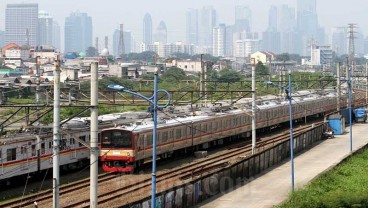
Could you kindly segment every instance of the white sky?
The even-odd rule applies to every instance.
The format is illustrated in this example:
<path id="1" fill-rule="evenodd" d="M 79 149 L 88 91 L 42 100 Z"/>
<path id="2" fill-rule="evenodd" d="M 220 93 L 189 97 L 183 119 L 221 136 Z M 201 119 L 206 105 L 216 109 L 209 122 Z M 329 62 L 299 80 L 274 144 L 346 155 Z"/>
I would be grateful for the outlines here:
<path id="1" fill-rule="evenodd" d="M 0 7 L 0 30 L 4 30 L 4 24 L 6 4 L 13 3 L 39 3 L 39 9 L 49 12 L 52 17 L 60 24 L 63 38 L 63 30 L 65 17 L 74 11 L 86 12 L 92 17 L 93 25 L 94 37 L 98 36 L 102 41 L 104 36 L 108 35 L 111 43 L 114 29 L 117 29 L 119 24 L 123 22 L 125 30 L 131 30 L 137 41 L 141 41 L 142 37 L 143 17 L 146 12 L 150 12 L 153 22 L 154 31 L 161 20 L 165 20 L 168 30 L 168 41 L 173 42 L 181 40 L 185 42 L 185 13 L 187 8 L 193 8 L 200 9 L 206 5 L 213 5 L 217 11 L 219 23 L 234 24 L 234 5 L 248 5 L 252 10 L 252 25 L 255 32 L 262 32 L 266 29 L 268 22 L 268 12 L 270 5 L 288 4 L 296 9 L 296 0 L 184 0 L 132 0 L 107 0 L 103 1 L 91 0 L 64 0 L 60 1 L 50 0 L 27 0 L 23 1 L 11 0 L 1 0 Z M 366 33 L 368 26 L 368 4 L 367 0 L 317 0 L 317 9 L 319 17 L 319 24 L 325 27 L 328 33 L 332 27 L 339 26 L 345 26 L 349 23 L 357 23 L 360 30 Z"/>

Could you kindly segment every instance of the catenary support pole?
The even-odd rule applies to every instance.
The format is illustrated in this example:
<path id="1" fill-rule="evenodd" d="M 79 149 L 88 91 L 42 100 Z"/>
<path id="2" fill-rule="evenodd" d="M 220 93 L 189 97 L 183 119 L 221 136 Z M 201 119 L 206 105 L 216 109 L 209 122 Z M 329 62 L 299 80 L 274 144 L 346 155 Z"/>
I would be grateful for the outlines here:
<path id="1" fill-rule="evenodd" d="M 292 188 L 292 192 L 294 192 L 294 149 L 293 132 L 293 119 L 292 102 L 292 93 L 291 76 L 291 72 L 289 72 L 289 87 L 288 91 L 289 95 L 288 94 L 289 104 L 290 128 L 290 148 L 291 166 L 291 178 Z"/>
<path id="2" fill-rule="evenodd" d="M 256 152 L 256 87 L 255 64 L 255 59 L 253 58 L 251 59 L 252 65 L 252 154 L 255 154 Z"/>
<path id="3" fill-rule="evenodd" d="M 158 91 L 157 93 L 158 87 L 158 71 L 156 67 L 154 77 L 154 104 L 153 109 L 154 113 L 153 117 L 154 121 L 153 132 L 153 145 L 152 152 L 153 150 L 152 169 L 152 194 L 151 207 L 156 207 L 156 157 L 157 157 L 156 153 L 156 149 L 157 131 L 157 97 Z"/>
<path id="4" fill-rule="evenodd" d="M 340 63 L 337 63 L 337 111 L 339 115 L 340 113 L 340 107 L 341 91 L 340 72 Z"/>
<path id="5" fill-rule="evenodd" d="M 53 206 L 54 208 L 58 208 L 59 206 L 59 194 L 60 174 L 59 163 L 60 159 L 59 154 L 60 132 L 60 62 L 58 59 L 55 63 L 54 84 L 54 94 L 53 127 Z"/>
<path id="6" fill-rule="evenodd" d="M 91 208 L 96 208 L 98 204 L 97 198 L 98 176 L 98 158 L 99 154 L 98 141 L 98 63 L 96 62 L 91 64 L 91 115 L 90 138 L 90 144 L 91 148 L 90 153 L 90 205 Z"/>

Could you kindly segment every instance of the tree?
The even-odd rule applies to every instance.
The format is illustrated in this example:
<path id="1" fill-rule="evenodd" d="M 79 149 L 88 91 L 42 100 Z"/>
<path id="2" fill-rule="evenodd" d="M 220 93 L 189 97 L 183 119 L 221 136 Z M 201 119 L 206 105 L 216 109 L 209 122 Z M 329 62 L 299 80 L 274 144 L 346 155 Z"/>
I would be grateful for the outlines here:
<path id="1" fill-rule="evenodd" d="M 281 53 L 283 54 L 278 54 L 276 57 L 276 61 L 281 61 L 286 62 L 290 60 L 290 57 L 288 53 Z"/>
<path id="2" fill-rule="evenodd" d="M 184 80 L 186 77 L 186 75 L 184 71 L 184 70 L 177 67 L 172 67 L 167 70 L 161 75 L 161 80 L 162 80 L 166 82 L 176 83 L 182 81 L 180 80 Z"/>
<path id="3" fill-rule="evenodd" d="M 232 69 L 224 69 L 220 71 L 219 72 L 219 81 L 230 82 L 236 82 L 241 80 L 241 74 L 238 72 Z"/>
<path id="4" fill-rule="evenodd" d="M 88 47 L 86 51 L 86 56 L 89 57 L 96 57 L 97 55 L 97 51 L 95 47 Z"/>
<path id="5" fill-rule="evenodd" d="M 267 67 L 260 61 L 256 64 L 255 71 L 256 69 L 256 74 L 259 75 L 265 75 L 269 74 L 269 72 L 268 67 Z"/>

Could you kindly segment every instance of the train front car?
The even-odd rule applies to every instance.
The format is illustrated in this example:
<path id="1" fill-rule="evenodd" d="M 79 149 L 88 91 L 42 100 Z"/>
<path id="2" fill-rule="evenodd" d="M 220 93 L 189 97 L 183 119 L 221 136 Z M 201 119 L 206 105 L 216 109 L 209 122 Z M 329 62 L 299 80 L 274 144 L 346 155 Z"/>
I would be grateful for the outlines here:
<path id="1" fill-rule="evenodd" d="M 101 150 L 100 154 L 102 165 L 104 171 L 113 172 L 132 172 L 134 168 L 133 164 L 135 159 L 134 145 L 133 141 L 134 137 L 131 131 L 121 128 L 111 128 L 113 129 L 108 129 L 101 131 L 100 136 L 101 146 Z"/>

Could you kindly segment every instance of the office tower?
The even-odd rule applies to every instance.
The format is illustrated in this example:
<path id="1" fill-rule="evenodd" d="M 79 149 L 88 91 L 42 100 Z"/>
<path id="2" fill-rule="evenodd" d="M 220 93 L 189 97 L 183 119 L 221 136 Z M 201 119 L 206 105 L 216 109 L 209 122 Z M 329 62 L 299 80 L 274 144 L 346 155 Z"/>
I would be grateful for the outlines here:
<path id="1" fill-rule="evenodd" d="M 278 31 L 278 10 L 276 6 L 272 5 L 269 10 L 268 19 L 268 26 L 267 30 L 270 31 Z"/>
<path id="2" fill-rule="evenodd" d="M 320 38 L 318 35 L 318 18 L 316 10 L 316 0 L 298 0 L 297 3 L 297 27 L 300 34 L 302 44 L 300 54 L 303 55 L 309 55 L 310 53 L 310 46 L 315 40 L 319 40 Z"/>
<path id="3" fill-rule="evenodd" d="M 220 56 L 224 57 L 225 56 L 226 48 L 226 25 L 224 24 L 219 24 L 219 26 L 214 28 L 213 29 L 213 47 L 212 45 L 213 51 L 213 56 Z"/>
<path id="4" fill-rule="evenodd" d="M 121 54 L 129 53 L 127 49 L 126 51 L 126 45 L 127 43 L 125 37 L 123 26 L 123 24 L 120 24 L 119 39 L 118 51 L 118 55 L 123 55 Z"/>
<path id="5" fill-rule="evenodd" d="M 281 38 L 280 33 L 275 30 L 271 30 L 271 29 L 264 32 L 263 31 L 262 38 L 263 42 L 262 43 L 262 50 L 270 51 L 276 53 L 280 53 L 281 49 Z"/>
<path id="6" fill-rule="evenodd" d="M 145 14 L 143 22 L 143 42 L 145 45 L 149 45 L 152 44 L 152 32 L 153 34 L 152 21 L 151 16 L 148 12 L 147 14 Z"/>
<path id="7" fill-rule="evenodd" d="M 167 43 L 167 29 L 166 25 L 164 21 L 161 21 L 159 25 L 156 30 L 155 37 L 155 42 L 159 42 L 165 44 Z"/>
<path id="8" fill-rule="evenodd" d="M 201 13 L 200 23 L 199 32 L 200 33 L 199 38 L 199 45 L 203 47 L 210 48 L 212 47 L 212 40 L 213 28 L 217 25 L 216 20 L 217 22 L 216 10 L 211 6 L 206 6 L 202 8 Z"/>
<path id="9" fill-rule="evenodd" d="M 53 19 L 48 13 L 44 11 L 40 11 L 39 14 L 38 19 L 39 17 L 38 26 L 38 45 L 52 45 L 53 43 Z"/>
<path id="10" fill-rule="evenodd" d="M 332 41 L 331 39 L 332 50 L 336 52 L 336 55 L 341 56 L 339 55 L 347 54 L 348 51 L 346 50 L 348 49 L 347 44 L 348 39 L 347 38 L 348 36 L 346 27 L 337 27 L 332 29 Z"/>
<path id="11" fill-rule="evenodd" d="M 61 35 L 60 28 L 59 24 L 55 21 L 53 21 L 52 34 L 52 44 L 59 52 L 61 49 Z"/>
<path id="12" fill-rule="evenodd" d="M 38 4 L 26 4 L 7 4 L 5 14 L 5 40 L 6 44 L 13 43 L 20 45 L 26 44 L 27 37 L 26 36 L 26 32 L 28 29 L 29 41 L 29 45 L 37 45 L 38 23 Z"/>
<path id="13" fill-rule="evenodd" d="M 196 9 L 188 9 L 186 13 L 186 42 L 187 44 L 191 44 L 198 45 L 198 10 Z"/>
<path id="14" fill-rule="evenodd" d="M 123 34 L 124 45 L 124 49 L 125 53 L 132 53 L 133 48 L 132 48 L 133 46 L 132 41 L 133 37 L 132 36 L 132 32 L 130 31 L 125 31 L 123 32 L 124 36 Z"/>
<path id="15" fill-rule="evenodd" d="M 234 32 L 233 30 L 234 26 L 226 26 L 225 39 L 225 46 L 226 44 L 225 52 L 225 56 L 229 57 L 233 56 L 233 36 Z"/>
<path id="16" fill-rule="evenodd" d="M 5 32 L 4 31 L 0 31 L 0 47 L 1 47 L 5 45 Z"/>
<path id="17" fill-rule="evenodd" d="M 246 6 L 241 6 L 239 5 L 235 7 L 235 25 L 234 32 L 240 32 L 245 31 L 250 32 L 251 30 L 251 17 L 252 17 L 250 8 Z"/>
<path id="18" fill-rule="evenodd" d="M 66 17 L 65 22 L 65 52 L 84 52 L 88 47 L 92 46 L 92 18 L 85 13 L 76 12 L 72 13 L 71 13 L 69 17 Z"/>
<path id="19" fill-rule="evenodd" d="M 368 55 L 368 37 L 365 37 L 364 42 L 364 55 Z"/>

